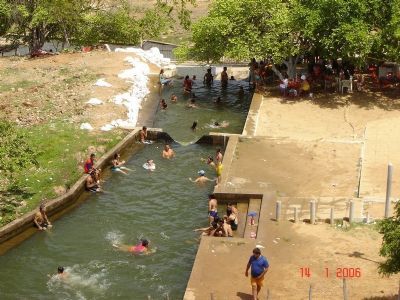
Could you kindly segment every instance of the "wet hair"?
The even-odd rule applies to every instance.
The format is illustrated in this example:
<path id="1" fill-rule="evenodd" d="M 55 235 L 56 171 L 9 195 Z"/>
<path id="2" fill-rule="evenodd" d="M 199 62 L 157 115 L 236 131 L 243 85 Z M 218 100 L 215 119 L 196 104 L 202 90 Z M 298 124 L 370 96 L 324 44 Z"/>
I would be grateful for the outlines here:
<path id="1" fill-rule="evenodd" d="M 90 156 L 91 158 L 96 156 L 96 154 L 95 153 L 91 153 Z"/>
<path id="2" fill-rule="evenodd" d="M 221 150 L 222 149 L 218 148 L 217 147 L 216 152 L 221 152 Z"/>
<path id="3" fill-rule="evenodd" d="M 58 272 L 58 274 L 62 274 L 64 271 L 64 267 L 60 266 L 59 266 L 57 270 Z"/>
<path id="4" fill-rule="evenodd" d="M 215 195 L 214 194 L 210 194 L 209 193 L 208 198 L 211 199 L 215 198 Z"/>
<path id="5" fill-rule="evenodd" d="M 228 216 L 230 216 L 233 212 L 232 208 L 228 206 L 226 210 Z"/>
<path id="6" fill-rule="evenodd" d="M 210 156 L 209 155 L 207 159 L 211 162 L 213 162 L 214 161 L 212 157 Z"/>
<path id="7" fill-rule="evenodd" d="M 211 70 L 213 69 L 209 68 L 208 67 L 207 72 L 210 72 L 211 74 Z"/>
<path id="8" fill-rule="evenodd" d="M 142 246 L 147 247 L 149 243 L 147 239 L 141 239 L 141 242 Z"/>
<path id="9" fill-rule="evenodd" d="M 218 224 L 216 221 L 213 221 L 211 224 L 211 225 L 215 230 L 217 228 Z"/>
<path id="10" fill-rule="evenodd" d="M 253 254 L 261 254 L 261 253 L 260 249 L 256 247 L 256 248 L 253 249 Z"/>
<path id="11" fill-rule="evenodd" d="M 44 210 L 45 208 L 45 203 L 41 203 L 39 207 L 39 210 Z"/>
<path id="12" fill-rule="evenodd" d="M 224 71 L 228 69 L 227 68 L 225 65 L 223 68 Z"/>
<path id="13" fill-rule="evenodd" d="M 185 80 L 189 79 L 189 75 L 186 75 L 185 78 Z"/>
<path id="14" fill-rule="evenodd" d="M 194 121 L 191 127 L 192 130 L 195 130 L 197 126 L 198 122 L 197 124 L 197 121 Z"/>
<path id="15" fill-rule="evenodd" d="M 196 80 L 196 75 L 193 75 L 192 80 Z"/>
<path id="16" fill-rule="evenodd" d="M 214 124 L 216 126 L 220 126 L 220 123 L 217 121 L 215 121 Z"/>
<path id="17" fill-rule="evenodd" d="M 119 153 L 115 153 L 114 155 L 114 159 L 117 159 L 119 155 Z"/>
<path id="18" fill-rule="evenodd" d="M 147 128 L 148 127 L 144 126 L 143 125 L 142 130 L 146 130 Z"/>

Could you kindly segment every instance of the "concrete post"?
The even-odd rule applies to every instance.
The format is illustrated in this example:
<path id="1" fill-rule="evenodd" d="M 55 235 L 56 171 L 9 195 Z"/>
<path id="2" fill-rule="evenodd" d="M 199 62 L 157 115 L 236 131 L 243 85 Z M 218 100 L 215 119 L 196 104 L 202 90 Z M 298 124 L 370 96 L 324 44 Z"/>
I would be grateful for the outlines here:
<path id="1" fill-rule="evenodd" d="M 344 300 L 348 300 L 347 287 L 347 285 L 346 278 L 343 278 L 343 298 Z"/>
<path id="2" fill-rule="evenodd" d="M 350 201 L 349 216 L 349 223 L 353 223 L 354 219 L 354 202 L 352 201 Z"/>
<path id="3" fill-rule="evenodd" d="M 294 223 L 298 223 L 298 208 L 296 207 L 294 207 Z"/>
<path id="4" fill-rule="evenodd" d="M 278 221 L 280 220 L 281 210 L 281 201 L 276 201 L 276 216 L 275 220 Z"/>
<path id="5" fill-rule="evenodd" d="M 315 224 L 315 201 L 313 200 L 314 201 L 310 201 L 310 224 Z"/>
<path id="6" fill-rule="evenodd" d="M 388 165 L 387 176 L 387 186 L 386 193 L 385 212 L 385 218 L 388 218 L 390 214 L 390 201 L 392 184 L 393 166 L 390 162 Z"/>
<path id="7" fill-rule="evenodd" d="M 334 209 L 332 206 L 330 209 L 330 225 L 333 226 L 334 224 Z"/>
<path id="8" fill-rule="evenodd" d="M 369 212 L 366 212 L 366 224 L 370 223 L 369 222 Z"/>

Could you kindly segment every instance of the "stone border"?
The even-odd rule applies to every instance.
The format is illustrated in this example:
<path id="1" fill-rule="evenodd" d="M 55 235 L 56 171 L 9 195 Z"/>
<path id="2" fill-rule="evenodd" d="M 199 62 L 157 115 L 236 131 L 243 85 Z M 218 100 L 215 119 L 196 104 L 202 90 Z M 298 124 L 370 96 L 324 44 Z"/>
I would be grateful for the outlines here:
<path id="1" fill-rule="evenodd" d="M 58 213 L 62 214 L 62 211 L 65 210 L 77 202 L 80 197 L 85 193 L 85 182 L 87 175 L 84 174 L 64 195 L 46 202 L 46 212 L 49 217 L 56 215 Z M 34 211 L 29 212 L 0 228 L 0 244 L 5 242 L 19 235 L 34 226 L 33 221 L 35 215 L 38 209 L 32 210 Z M 136 128 L 131 132 L 125 138 L 101 157 L 97 162 L 95 166 L 98 168 L 105 169 L 109 164 L 116 152 L 127 152 L 129 148 L 134 148 L 138 139 L 140 128 Z M 154 140 L 158 139 L 167 141 L 172 140 L 171 137 L 160 129 L 154 128 L 156 129 L 148 129 L 148 135 L 149 139 Z"/>

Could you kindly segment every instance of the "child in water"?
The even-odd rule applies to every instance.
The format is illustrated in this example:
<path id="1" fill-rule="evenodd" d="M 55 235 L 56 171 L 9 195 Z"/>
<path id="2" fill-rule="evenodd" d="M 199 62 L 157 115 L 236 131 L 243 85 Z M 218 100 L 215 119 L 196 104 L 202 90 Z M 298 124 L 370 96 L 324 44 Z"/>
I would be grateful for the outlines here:
<path id="1" fill-rule="evenodd" d="M 153 160 L 149 159 L 144 165 L 143 163 L 143 168 L 148 169 L 146 170 L 154 171 L 156 167 L 155 162 L 154 164 Z"/>
<path id="2" fill-rule="evenodd" d="M 113 244 L 114 247 L 122 251 L 129 252 L 135 254 L 148 254 L 149 252 L 149 241 L 146 239 L 141 239 L 139 244 L 133 246 L 125 245 L 121 245 Z"/>

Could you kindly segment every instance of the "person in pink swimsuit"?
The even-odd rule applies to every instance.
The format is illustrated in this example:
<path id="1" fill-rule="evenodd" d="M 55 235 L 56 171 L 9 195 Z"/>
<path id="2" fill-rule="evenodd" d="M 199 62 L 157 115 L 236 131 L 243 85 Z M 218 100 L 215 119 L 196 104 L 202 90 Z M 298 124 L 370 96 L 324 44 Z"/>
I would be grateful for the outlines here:
<path id="1" fill-rule="evenodd" d="M 141 239 L 140 243 L 134 246 L 113 244 L 114 247 L 117 248 L 122 251 L 130 252 L 134 254 L 144 254 L 148 252 L 149 250 L 149 244 L 148 240 L 144 239 Z"/>

